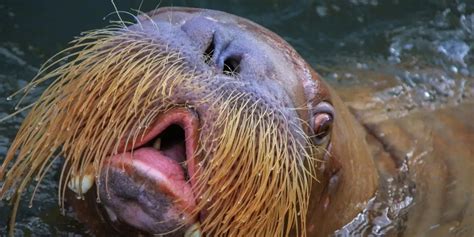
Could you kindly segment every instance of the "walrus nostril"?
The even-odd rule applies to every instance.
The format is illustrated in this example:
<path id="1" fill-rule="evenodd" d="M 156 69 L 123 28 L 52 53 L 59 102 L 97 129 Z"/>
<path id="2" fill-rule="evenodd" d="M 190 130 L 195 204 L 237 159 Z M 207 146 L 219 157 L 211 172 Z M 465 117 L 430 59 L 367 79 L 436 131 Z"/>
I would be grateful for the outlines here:
<path id="1" fill-rule="evenodd" d="M 232 75 L 240 72 L 240 62 L 241 58 L 239 57 L 230 57 L 224 60 L 223 73 L 227 75 Z"/>
<path id="2" fill-rule="evenodd" d="M 211 65 L 212 63 L 212 58 L 215 50 L 215 46 L 214 35 L 209 43 L 208 47 L 206 49 L 203 54 L 204 54 L 204 59 L 206 64 Z"/>
<path id="3" fill-rule="evenodd" d="M 223 74 L 231 76 L 234 75 L 240 71 L 240 67 L 241 57 L 239 56 L 227 56 L 223 55 L 222 56 L 223 52 L 216 52 L 216 38 L 214 34 L 207 47 L 203 53 L 205 63 L 211 66 L 215 66 L 222 71 Z"/>

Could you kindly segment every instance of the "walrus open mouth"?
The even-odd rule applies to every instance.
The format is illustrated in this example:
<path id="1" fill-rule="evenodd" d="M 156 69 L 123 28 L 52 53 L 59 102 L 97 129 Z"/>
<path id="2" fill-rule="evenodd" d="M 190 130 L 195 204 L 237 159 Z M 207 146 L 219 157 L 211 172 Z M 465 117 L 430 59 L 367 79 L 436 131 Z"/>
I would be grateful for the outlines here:
<path id="1" fill-rule="evenodd" d="M 192 189 L 192 178 L 195 173 L 195 153 L 198 134 L 199 121 L 195 112 L 187 109 L 173 109 L 158 117 L 138 142 L 127 146 L 126 152 L 109 157 L 99 184 L 99 191 L 101 200 L 104 205 L 111 220 L 124 222 L 140 230 L 152 233 L 164 233 L 188 226 L 196 221 L 195 211 L 196 203 Z"/>

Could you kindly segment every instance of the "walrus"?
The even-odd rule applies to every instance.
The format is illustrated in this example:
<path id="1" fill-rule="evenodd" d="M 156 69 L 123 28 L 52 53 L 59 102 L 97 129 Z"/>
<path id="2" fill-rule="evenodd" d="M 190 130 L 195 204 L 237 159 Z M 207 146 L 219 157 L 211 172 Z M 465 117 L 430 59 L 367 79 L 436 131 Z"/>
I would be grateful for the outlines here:
<path id="1" fill-rule="evenodd" d="M 78 216 L 98 234 L 189 236 L 325 236 L 351 229 L 377 199 L 386 194 L 382 187 L 392 177 L 405 180 L 399 171 L 407 167 L 403 160 L 387 152 L 388 143 L 376 132 L 380 127 L 365 121 L 354 107 L 347 107 L 336 93 L 289 44 L 272 32 L 248 20 L 218 11 L 187 8 L 162 8 L 137 17 L 137 23 L 129 25 L 120 22 L 107 28 L 88 32 L 74 41 L 72 46 L 56 56 L 41 69 L 36 79 L 25 88 L 26 93 L 41 82 L 54 81 L 33 105 L 10 148 L 0 171 L 0 179 L 3 183 L 0 193 L 2 199 L 11 198 L 14 205 L 10 230 L 13 234 L 15 216 L 20 196 L 33 180 L 39 183 L 54 160 L 64 159 L 58 192 L 62 206 L 67 202 L 75 208 Z M 414 187 L 410 181 L 406 181 L 408 194 L 396 196 L 410 199 Z"/>

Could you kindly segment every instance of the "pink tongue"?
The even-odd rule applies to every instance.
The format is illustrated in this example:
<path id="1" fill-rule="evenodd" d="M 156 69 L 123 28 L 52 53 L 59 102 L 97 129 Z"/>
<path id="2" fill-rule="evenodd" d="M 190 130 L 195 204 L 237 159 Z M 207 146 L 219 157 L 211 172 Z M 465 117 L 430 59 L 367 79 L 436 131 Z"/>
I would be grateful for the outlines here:
<path id="1" fill-rule="evenodd" d="M 122 164 L 131 166 L 135 168 L 134 171 L 138 173 L 138 175 L 148 179 L 155 184 L 157 188 L 156 191 L 168 194 L 175 200 L 177 205 L 180 205 L 182 210 L 192 210 L 195 206 L 195 201 L 190 184 L 185 180 L 185 176 L 182 168 L 176 161 L 157 150 L 149 147 L 145 147 L 134 151 L 116 155 L 110 158 L 115 167 L 116 166 L 120 167 Z"/>

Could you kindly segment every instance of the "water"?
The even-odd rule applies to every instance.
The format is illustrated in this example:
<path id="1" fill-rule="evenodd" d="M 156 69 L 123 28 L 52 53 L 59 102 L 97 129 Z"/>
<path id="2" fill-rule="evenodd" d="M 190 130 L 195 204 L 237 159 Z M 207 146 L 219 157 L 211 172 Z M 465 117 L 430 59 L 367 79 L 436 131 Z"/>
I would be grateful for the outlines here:
<path id="1" fill-rule="evenodd" d="M 436 109 L 445 106 L 459 104 L 474 94 L 472 78 L 474 74 L 474 2 L 458 0 L 446 1 L 426 0 L 422 1 L 402 0 L 324 0 L 280 1 L 276 0 L 184 1 L 146 1 L 142 6 L 142 10 L 151 10 L 158 6 L 191 6 L 222 10 L 248 18 L 274 31 L 285 39 L 336 88 L 352 88 L 360 86 L 377 87 L 381 82 L 373 77 L 364 77 L 364 71 L 375 72 L 395 78 L 394 85 L 375 94 L 376 99 L 383 101 L 396 101 L 394 108 L 384 108 L 383 115 L 369 114 L 372 122 L 382 121 L 391 113 L 401 116 L 419 107 Z M 11 93 L 23 87 L 34 75 L 43 61 L 67 46 L 67 42 L 82 31 L 106 26 L 113 17 L 103 18 L 114 9 L 110 1 L 16 1 L 0 0 L 0 97 L 0 118 L 14 112 L 18 97 L 8 98 Z M 28 208 L 28 200 L 22 203 L 17 221 L 18 235 L 87 235 L 87 230 L 73 218 L 74 213 L 66 209 L 66 216 L 62 217 L 57 206 L 57 181 L 59 174 L 52 172 L 44 181 L 35 199 L 33 208 Z M 348 230 L 354 233 L 366 228 L 369 221 L 376 224 L 370 228 L 370 234 L 379 235 L 404 225 L 397 217 L 404 215 L 404 210 L 412 204 L 411 186 L 399 186 L 408 182 L 402 177 L 391 177 L 399 180 L 396 186 L 387 185 L 387 189 L 394 188 L 401 194 L 395 198 L 372 199 L 370 207 L 338 234 L 342 235 Z M 10 142 L 24 117 L 24 112 L 0 124 L 0 157 L 4 156 Z M 5 232 L 9 208 L 6 202 L 0 202 L 0 234 Z M 117 1 L 116 5 L 122 10 L 137 9 L 142 1 Z M 33 94 L 25 99 L 25 105 L 32 101 L 45 88 L 36 88 Z"/>

